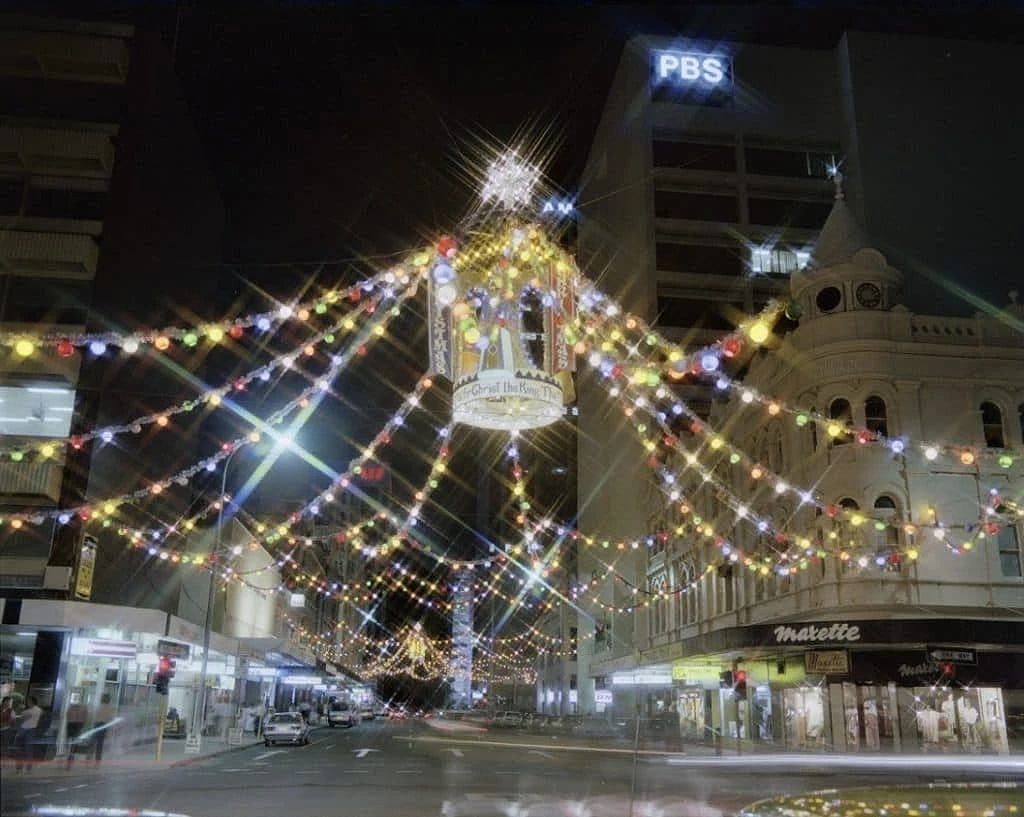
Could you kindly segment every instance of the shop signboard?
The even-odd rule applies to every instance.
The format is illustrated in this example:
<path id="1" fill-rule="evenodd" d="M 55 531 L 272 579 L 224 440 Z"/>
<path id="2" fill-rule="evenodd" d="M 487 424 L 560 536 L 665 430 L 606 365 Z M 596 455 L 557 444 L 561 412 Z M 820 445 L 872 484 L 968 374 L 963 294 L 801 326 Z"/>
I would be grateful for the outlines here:
<path id="1" fill-rule="evenodd" d="M 847 675 L 849 671 L 849 653 L 844 650 L 823 650 L 819 651 L 808 651 L 804 653 L 805 668 L 806 674 L 831 675 Z"/>
<path id="2" fill-rule="evenodd" d="M 939 663 L 951 663 L 963 665 L 977 665 L 977 653 L 973 648 L 955 647 L 927 646 L 927 655 L 930 660 Z"/>
<path id="3" fill-rule="evenodd" d="M 71 654 L 95 657 L 120 658 L 135 659 L 138 651 L 138 646 L 135 641 L 108 639 L 75 637 L 72 641 Z"/>
<path id="4" fill-rule="evenodd" d="M 79 600 L 90 601 L 95 569 L 95 565 L 98 542 L 93 536 L 87 534 L 83 537 L 83 541 L 79 552 L 78 565 L 76 575 L 74 597 Z"/>
<path id="5" fill-rule="evenodd" d="M 158 642 L 157 654 L 163 656 L 168 656 L 176 659 L 187 660 L 190 658 L 190 646 L 188 645 L 161 639 Z"/>
<path id="6" fill-rule="evenodd" d="M 613 701 L 613 694 L 612 690 L 603 689 L 599 690 L 595 690 L 595 703 L 600 704 L 611 704 Z"/>

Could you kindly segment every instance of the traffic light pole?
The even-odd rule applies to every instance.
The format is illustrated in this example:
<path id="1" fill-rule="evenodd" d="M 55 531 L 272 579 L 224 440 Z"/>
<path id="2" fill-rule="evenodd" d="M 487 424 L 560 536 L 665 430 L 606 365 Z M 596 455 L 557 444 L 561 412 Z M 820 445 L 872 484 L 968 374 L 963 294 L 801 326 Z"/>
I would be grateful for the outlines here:
<path id="1" fill-rule="evenodd" d="M 164 694 L 159 696 L 157 732 L 155 759 L 159 763 L 161 759 L 163 738 L 164 738 L 166 719 L 168 708 L 168 696 Z"/>
<path id="2" fill-rule="evenodd" d="M 208 658 L 210 646 L 215 584 L 215 563 L 211 563 L 207 602 L 204 621 L 203 648 L 199 686 L 194 702 L 192 722 L 190 725 L 188 743 L 194 753 L 199 753 L 201 744 L 202 726 L 200 721 L 205 720 L 207 689 Z M 221 545 L 225 498 L 229 466 L 234 456 L 242 447 L 238 446 L 231 451 L 224 462 L 221 487 L 218 504 L 218 511 L 215 540 L 212 552 L 215 554 L 219 552 Z"/>

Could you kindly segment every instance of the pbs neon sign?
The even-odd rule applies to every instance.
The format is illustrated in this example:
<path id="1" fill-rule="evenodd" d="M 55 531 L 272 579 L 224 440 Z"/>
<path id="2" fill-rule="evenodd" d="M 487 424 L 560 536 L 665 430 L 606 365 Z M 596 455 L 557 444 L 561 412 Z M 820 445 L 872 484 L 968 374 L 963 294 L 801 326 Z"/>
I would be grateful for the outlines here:
<path id="1" fill-rule="evenodd" d="M 733 92 L 733 71 L 731 58 L 722 55 L 668 50 L 652 50 L 651 55 L 652 79 L 652 92 L 656 100 L 685 102 L 690 104 L 723 105 L 731 101 Z"/>

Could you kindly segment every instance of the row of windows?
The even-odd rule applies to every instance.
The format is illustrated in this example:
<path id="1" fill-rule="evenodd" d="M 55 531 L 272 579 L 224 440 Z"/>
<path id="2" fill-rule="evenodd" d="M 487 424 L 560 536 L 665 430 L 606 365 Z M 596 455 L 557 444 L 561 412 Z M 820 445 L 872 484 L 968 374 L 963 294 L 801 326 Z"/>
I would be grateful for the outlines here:
<path id="1" fill-rule="evenodd" d="M 1002 409 L 992 401 L 984 401 L 979 406 L 983 438 L 987 448 L 1006 448 L 1006 438 Z M 864 405 L 865 427 L 874 434 L 885 437 L 889 435 L 886 404 L 882 398 L 873 394 L 866 399 Z M 848 426 L 852 425 L 852 410 L 850 402 L 844 398 L 836 398 L 829 405 L 829 418 Z M 1021 435 L 1024 439 L 1024 402 L 1018 408 Z M 840 445 L 847 443 L 849 439 L 841 436 L 834 439 L 833 444 Z M 816 432 L 812 424 L 813 448 L 817 447 Z"/>
<path id="2" fill-rule="evenodd" d="M 0 97 L 4 102 L 4 113 L 8 116 L 35 119 L 53 119 L 65 121 L 116 123 L 122 120 L 126 97 L 123 85 L 83 82 L 63 82 L 45 78 L 3 77 L 0 81 Z"/>
<path id="3" fill-rule="evenodd" d="M 657 325 L 664 327 L 678 327 L 702 329 L 716 331 L 731 331 L 743 320 L 745 313 L 741 302 L 730 302 L 722 300 L 710 300 L 663 295 L 659 293 L 657 299 Z M 759 312 L 764 306 L 760 303 L 755 303 L 754 312 Z"/>
<path id="4" fill-rule="evenodd" d="M 707 592 L 714 591 L 713 610 L 708 612 L 715 615 L 732 612 L 737 604 L 737 581 L 742 579 L 752 583 L 752 601 L 756 603 L 792 592 L 797 589 L 793 576 L 775 574 L 750 576 L 746 571 L 738 573 L 729 565 L 725 565 L 705 581 L 692 587 L 687 592 L 653 601 L 648 609 L 648 626 L 650 635 L 657 635 L 697 621 L 700 614 L 699 597 L 701 591 Z M 1001 575 L 1007 578 L 1020 578 L 1024 573 L 1024 558 L 1019 531 L 1015 526 L 1005 526 L 999 532 L 997 546 Z M 891 525 L 882 530 L 873 532 L 876 538 L 876 568 L 886 572 L 900 572 L 904 563 L 898 557 L 901 533 L 897 526 Z M 876 509 L 894 511 L 895 504 L 891 497 L 880 497 L 875 504 Z M 840 563 L 843 572 L 857 572 L 862 568 L 854 561 L 848 560 Z M 664 581 L 659 578 L 648 585 L 652 593 L 664 589 Z M 841 504 L 849 508 L 857 508 L 857 502 L 845 499 Z M 820 564 L 820 576 L 824 578 L 826 565 L 823 559 Z"/>
<path id="5" fill-rule="evenodd" d="M 837 152 L 827 150 L 789 149 L 749 146 L 743 151 L 747 173 L 770 176 L 822 179 L 830 178 L 838 164 Z M 737 150 L 733 144 L 712 144 L 680 140 L 654 139 L 652 146 L 653 167 L 664 168 L 733 172 L 737 171 Z"/>
<path id="6" fill-rule="evenodd" d="M 729 246 L 665 242 L 657 242 L 655 264 L 658 271 L 735 277 L 747 274 L 764 275 L 788 275 L 804 267 L 809 259 L 809 252 L 781 247 L 764 248 L 760 247 L 750 248 L 737 244 Z"/>
<path id="7" fill-rule="evenodd" d="M 22 179 L 0 179 L 0 216 L 17 216 L 90 220 L 103 220 L 107 199 L 107 191 L 84 190 L 36 187 L 29 185 Z"/>
<path id="8" fill-rule="evenodd" d="M 87 280 L 0 275 L 0 322 L 46 323 L 72 325 L 84 324 L 91 298 L 92 282 Z"/>
<path id="9" fill-rule="evenodd" d="M 654 198 L 655 215 L 659 218 L 697 220 L 715 222 L 740 223 L 738 201 L 734 193 L 707 193 L 660 189 L 655 191 Z M 749 224 L 773 227 L 789 227 L 816 230 L 822 227 L 831 210 L 832 202 L 822 201 L 750 196 L 747 201 Z"/>

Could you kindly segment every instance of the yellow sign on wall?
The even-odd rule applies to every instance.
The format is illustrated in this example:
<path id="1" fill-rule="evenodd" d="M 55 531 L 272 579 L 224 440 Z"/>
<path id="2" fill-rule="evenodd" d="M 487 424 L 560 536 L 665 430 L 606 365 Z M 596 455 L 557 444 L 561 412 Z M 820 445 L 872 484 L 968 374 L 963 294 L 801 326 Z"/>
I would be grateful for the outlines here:
<path id="1" fill-rule="evenodd" d="M 79 555 L 78 565 L 75 584 L 74 597 L 79 600 L 90 600 L 95 570 L 95 565 L 98 541 L 93 537 L 86 534 L 83 540 Z"/>

